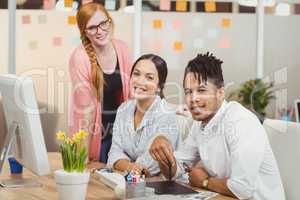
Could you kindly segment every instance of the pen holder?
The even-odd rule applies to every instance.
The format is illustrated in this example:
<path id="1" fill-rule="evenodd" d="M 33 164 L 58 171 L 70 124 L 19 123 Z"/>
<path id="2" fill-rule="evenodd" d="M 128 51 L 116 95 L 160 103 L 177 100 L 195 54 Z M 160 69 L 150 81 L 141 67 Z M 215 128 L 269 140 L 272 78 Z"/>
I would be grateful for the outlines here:
<path id="1" fill-rule="evenodd" d="M 130 183 L 130 182 L 128 183 L 127 181 L 126 186 L 126 199 L 139 197 L 143 197 L 145 196 L 145 192 L 146 182 L 142 181 L 144 182 L 133 183 L 135 182 Z"/>

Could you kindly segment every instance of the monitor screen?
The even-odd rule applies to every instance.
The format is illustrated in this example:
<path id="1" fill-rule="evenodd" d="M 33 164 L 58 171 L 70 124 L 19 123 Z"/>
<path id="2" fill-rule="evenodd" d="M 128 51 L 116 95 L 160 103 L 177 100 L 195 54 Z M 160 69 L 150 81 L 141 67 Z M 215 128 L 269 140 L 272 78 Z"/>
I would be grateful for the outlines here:
<path id="1" fill-rule="evenodd" d="M 1 160 L 0 164 L 2 165 L 4 160 L 3 158 L 10 154 L 16 158 L 25 168 L 40 176 L 50 174 L 50 168 L 42 129 L 41 125 L 39 109 L 38 109 L 33 81 L 30 77 L 11 75 L 0 75 L 0 94 L 7 130 L 5 141 L 2 149 L 0 150 L 1 154 Z"/>

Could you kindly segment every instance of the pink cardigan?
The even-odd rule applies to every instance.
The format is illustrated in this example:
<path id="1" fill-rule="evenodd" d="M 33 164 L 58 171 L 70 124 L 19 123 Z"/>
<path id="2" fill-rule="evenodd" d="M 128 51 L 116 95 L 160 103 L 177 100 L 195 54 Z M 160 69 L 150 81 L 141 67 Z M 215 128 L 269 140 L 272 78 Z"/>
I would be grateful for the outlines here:
<path id="1" fill-rule="evenodd" d="M 102 121 L 101 102 L 98 102 L 95 97 L 92 90 L 91 79 L 91 66 L 89 58 L 83 46 L 81 45 L 75 49 L 72 54 L 69 61 L 69 70 L 70 76 L 72 83 L 72 89 L 69 107 L 69 135 L 72 135 L 80 129 L 85 129 L 90 133 L 89 146 L 89 160 L 99 160 L 100 151 L 101 145 L 102 130 L 101 121 Z M 113 42 L 117 55 L 120 69 L 123 89 L 123 101 L 127 100 L 129 97 L 129 81 L 132 62 L 131 52 L 125 43 L 119 40 L 114 39 Z M 86 115 L 90 113 L 92 117 L 88 119 Z"/>

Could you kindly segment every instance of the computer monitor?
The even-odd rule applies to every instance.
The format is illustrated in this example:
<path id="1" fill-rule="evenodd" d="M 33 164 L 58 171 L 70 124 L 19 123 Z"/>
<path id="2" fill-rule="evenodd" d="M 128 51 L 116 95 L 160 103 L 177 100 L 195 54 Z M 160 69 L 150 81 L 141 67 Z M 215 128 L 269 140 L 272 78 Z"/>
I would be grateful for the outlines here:
<path id="1" fill-rule="evenodd" d="M 7 130 L 7 132 L 4 145 L 1 151 L 0 164 L 0 172 L 3 171 L 3 164 L 9 153 L 13 156 L 27 169 L 39 176 L 50 174 L 50 168 L 43 133 L 41 125 L 39 109 L 38 109 L 33 81 L 30 77 L 24 76 L 19 76 L 8 74 L 5 75 L 0 75 L 0 93 Z M 5 185 L 2 179 L 1 186 Z"/>
<path id="2" fill-rule="evenodd" d="M 300 123 L 300 99 L 296 99 L 298 100 L 295 100 L 295 110 L 296 118 L 296 122 Z"/>

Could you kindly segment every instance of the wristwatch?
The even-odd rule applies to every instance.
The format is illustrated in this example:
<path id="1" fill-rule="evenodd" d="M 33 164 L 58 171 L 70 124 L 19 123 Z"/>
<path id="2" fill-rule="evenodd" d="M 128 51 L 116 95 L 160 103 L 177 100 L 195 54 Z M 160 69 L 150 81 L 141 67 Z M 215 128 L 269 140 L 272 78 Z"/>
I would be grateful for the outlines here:
<path id="1" fill-rule="evenodd" d="M 203 179 L 202 186 L 204 189 L 208 189 L 208 185 L 209 177 L 207 177 L 204 181 Z"/>

